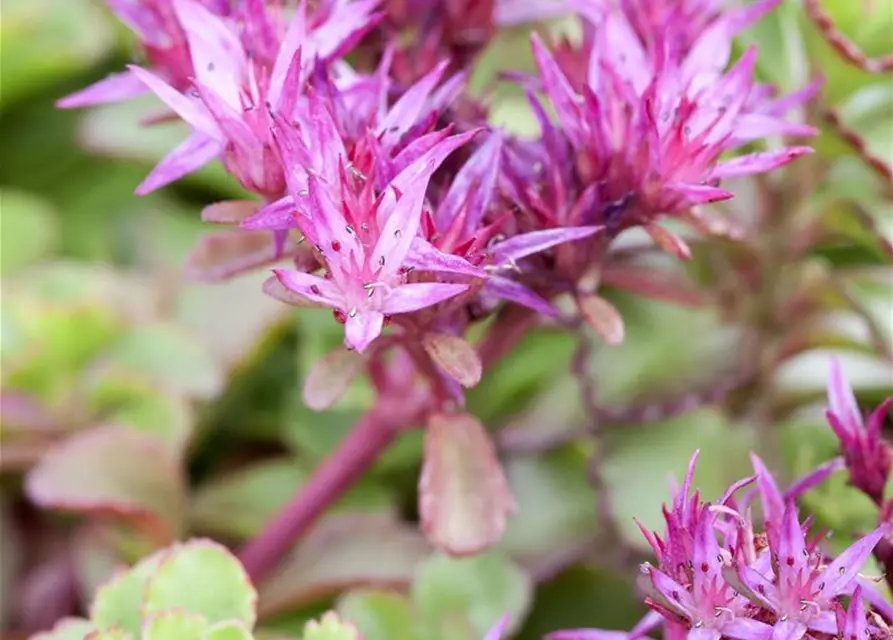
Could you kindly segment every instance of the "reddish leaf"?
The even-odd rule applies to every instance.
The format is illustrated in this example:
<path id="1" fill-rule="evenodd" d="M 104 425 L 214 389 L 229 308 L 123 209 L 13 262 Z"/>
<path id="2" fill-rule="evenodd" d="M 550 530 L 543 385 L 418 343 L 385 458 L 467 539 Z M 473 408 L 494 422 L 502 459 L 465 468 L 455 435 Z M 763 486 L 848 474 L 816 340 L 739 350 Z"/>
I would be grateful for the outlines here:
<path id="1" fill-rule="evenodd" d="M 305 604 L 335 595 L 354 586 L 373 586 L 405 588 L 413 578 L 417 564 L 430 553 L 430 547 L 416 530 L 399 523 L 389 514 L 344 514 L 327 516 L 303 539 L 274 575 L 260 585 L 259 614 L 263 617 L 297 608 Z"/>
<path id="2" fill-rule="evenodd" d="M 366 360 L 363 356 L 344 347 L 339 347 L 325 356 L 314 364 L 305 382 L 303 393 L 304 401 L 309 408 L 315 411 L 322 411 L 332 406 L 347 390 L 352 382 L 364 368 Z"/>
<path id="3" fill-rule="evenodd" d="M 263 230 L 228 229 L 207 234 L 200 238 L 188 257 L 185 268 L 187 276 L 202 281 L 213 281 L 226 279 L 245 271 L 275 262 L 277 258 L 273 236 L 271 232 Z"/>
<path id="4" fill-rule="evenodd" d="M 205 207 L 200 214 L 203 221 L 212 223 L 232 225 L 237 224 L 257 211 L 259 206 L 259 202 L 248 200 L 235 200 L 218 202 Z"/>
<path id="5" fill-rule="evenodd" d="M 501 538 L 509 516 L 515 511 L 515 503 L 488 434 L 478 420 L 469 414 L 447 415 L 439 414 L 431 417 L 427 425 L 424 462 L 419 485 L 419 508 L 423 529 L 432 543 L 450 555 L 461 556 L 476 554 L 494 545 Z"/>
<path id="6" fill-rule="evenodd" d="M 134 521 L 140 525 L 159 542 L 169 542 L 181 530 L 185 508 L 185 481 L 182 470 L 166 445 L 150 434 L 120 427 L 99 427 L 73 436 L 50 451 L 27 475 L 25 489 L 30 499 L 39 506 L 75 512 L 111 515 Z"/>
<path id="7" fill-rule="evenodd" d="M 426 333 L 422 340 L 423 347 L 431 358 L 445 373 L 465 387 L 473 387 L 480 381 L 482 373 L 482 364 L 475 350 L 467 341 L 460 337 L 439 333 Z"/>
<path id="8" fill-rule="evenodd" d="M 623 320 L 619 312 L 610 302 L 595 294 L 579 297 L 577 302 L 582 318 L 593 330 L 599 336 L 609 345 L 616 346 L 623 342 L 625 333 Z"/>
<path id="9" fill-rule="evenodd" d="M 658 247 L 669 254 L 686 261 L 691 259 L 691 251 L 686 242 L 673 233 L 655 224 L 649 224 L 644 226 L 646 231 Z"/>

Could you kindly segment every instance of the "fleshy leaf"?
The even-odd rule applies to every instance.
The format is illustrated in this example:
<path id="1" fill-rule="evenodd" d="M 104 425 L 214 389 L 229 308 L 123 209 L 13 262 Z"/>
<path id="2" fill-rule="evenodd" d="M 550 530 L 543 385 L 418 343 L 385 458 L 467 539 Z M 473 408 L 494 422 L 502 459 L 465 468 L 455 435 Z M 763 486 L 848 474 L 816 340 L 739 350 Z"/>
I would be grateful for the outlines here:
<path id="1" fill-rule="evenodd" d="M 50 630 L 32 636 L 29 640 L 83 640 L 87 635 L 95 630 L 95 625 L 88 620 L 77 618 L 70 617 L 62 619 Z"/>
<path id="2" fill-rule="evenodd" d="M 143 559 L 135 565 L 119 574 L 100 588 L 97 592 L 90 611 L 92 621 L 102 630 L 118 627 L 137 635 L 140 631 L 142 618 L 140 609 L 148 580 L 163 560 L 170 553 L 170 549 L 163 549 Z"/>
<path id="3" fill-rule="evenodd" d="M 154 613 L 148 616 L 143 624 L 141 640 L 202 640 L 207 623 L 205 619 L 199 615 L 180 610 L 172 610 Z"/>
<path id="4" fill-rule="evenodd" d="M 154 323 L 137 326 L 123 336 L 107 357 L 110 362 L 150 376 L 164 383 L 174 390 L 199 397 L 209 397 L 218 392 L 223 383 L 223 367 L 213 360 L 203 345 L 171 323 Z"/>
<path id="5" fill-rule="evenodd" d="M 362 355 L 345 347 L 339 347 L 315 363 L 305 382 L 303 393 L 304 400 L 308 407 L 315 411 L 320 411 L 330 408 L 346 392 L 351 383 L 362 371 L 366 361 Z"/>
<path id="6" fill-rule="evenodd" d="M 240 223 L 245 219 L 257 212 L 260 206 L 260 202 L 249 200 L 231 200 L 214 203 L 205 207 L 200 214 L 203 221 L 219 224 L 231 225 Z"/>
<path id="7" fill-rule="evenodd" d="M 417 621 L 412 604 L 405 595 L 391 591 L 365 589 L 348 592 L 339 600 L 337 610 L 345 618 L 351 620 L 362 634 L 364 640 L 392 640 L 397 637 L 403 640 L 421 640 L 417 630 Z"/>
<path id="8" fill-rule="evenodd" d="M 240 563 L 226 548 L 211 540 L 197 539 L 176 547 L 161 562 L 151 579 L 144 594 L 143 607 L 144 614 L 163 611 L 176 607 L 205 617 L 210 624 L 235 619 L 253 627 L 256 617 L 257 594 Z"/>
<path id="9" fill-rule="evenodd" d="M 430 548 L 416 529 L 397 522 L 391 514 L 344 513 L 331 515 L 320 522 L 297 546 L 288 558 L 284 560 L 276 574 L 260 585 L 260 614 L 264 616 L 290 610 L 300 605 L 316 601 L 351 587 L 372 584 L 402 588 L 409 584 L 419 563 L 429 554 Z"/>
<path id="10" fill-rule="evenodd" d="M 618 310 L 607 300 L 595 294 L 578 297 L 578 305 L 580 313 L 585 322 L 592 328 L 594 332 L 608 344 L 614 346 L 623 343 L 625 333 L 623 320 Z"/>
<path id="11" fill-rule="evenodd" d="M 533 587 L 530 577 L 502 555 L 490 552 L 469 558 L 456 559 L 441 555 L 433 556 L 419 568 L 412 589 L 413 597 L 419 608 L 425 627 L 432 630 L 434 634 L 457 617 L 467 619 L 475 633 L 475 637 L 483 637 L 491 628 L 494 622 L 507 613 L 511 616 L 512 624 L 509 631 L 519 628 L 532 601 Z"/>
<path id="12" fill-rule="evenodd" d="M 26 491 L 31 500 L 41 507 L 77 512 L 111 514 L 135 521 L 140 524 L 159 541 L 169 541 L 181 530 L 185 507 L 185 483 L 181 469 L 167 446 L 153 435 L 119 427 L 100 427 L 74 435 L 49 452 L 29 473 L 26 479 Z"/>
<path id="13" fill-rule="evenodd" d="M 252 640 L 252 635 L 249 629 L 241 621 L 226 621 L 214 625 L 206 629 L 201 640 Z"/>
<path id="14" fill-rule="evenodd" d="M 470 414 L 447 415 L 439 414 L 431 417 L 427 425 L 424 462 L 419 484 L 419 508 L 422 527 L 431 542 L 446 553 L 457 556 L 472 555 L 488 548 L 498 542 L 505 528 L 507 520 L 516 507 L 491 440 L 481 423 Z"/>
<path id="15" fill-rule="evenodd" d="M 452 378 L 463 386 L 468 387 L 473 387 L 480 381 L 482 373 L 482 364 L 474 348 L 464 338 L 446 334 L 429 332 L 422 337 L 422 344 L 425 350 L 438 366 Z"/>
<path id="16" fill-rule="evenodd" d="M 527 456 L 512 458 L 506 462 L 506 474 L 511 488 L 518 502 L 518 512 L 509 522 L 500 547 L 527 568 L 536 568 L 541 563 L 548 563 L 556 551 L 588 545 L 596 530 L 596 499 L 594 491 L 586 479 L 586 454 L 568 447 L 537 456 Z"/>
<path id="17" fill-rule="evenodd" d="M 200 281 L 209 282 L 227 279 L 245 271 L 273 263 L 277 258 L 276 244 L 272 233 L 266 230 L 226 229 L 209 233 L 201 237 L 187 259 L 185 267 L 186 276 Z"/>
<path id="18" fill-rule="evenodd" d="M 363 640 L 356 628 L 352 623 L 341 620 L 339 616 L 333 612 L 328 612 L 318 621 L 311 621 L 305 626 L 303 640 Z"/>

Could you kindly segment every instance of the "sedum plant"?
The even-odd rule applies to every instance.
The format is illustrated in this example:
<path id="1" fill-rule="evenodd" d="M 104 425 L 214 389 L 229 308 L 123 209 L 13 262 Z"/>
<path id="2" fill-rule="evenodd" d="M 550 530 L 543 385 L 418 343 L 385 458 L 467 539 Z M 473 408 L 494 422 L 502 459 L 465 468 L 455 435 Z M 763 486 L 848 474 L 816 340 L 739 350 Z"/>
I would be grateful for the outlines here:
<path id="1" fill-rule="evenodd" d="M 547 636 L 555 640 L 885 638 L 893 623 L 889 421 L 891 212 L 889 58 L 872 30 L 893 26 L 880 9 L 854 3 L 655 0 L 106 0 L 132 58 L 122 68 L 57 100 L 61 110 L 88 109 L 75 127 L 84 148 L 115 157 L 84 187 L 117 176 L 144 204 L 118 231 L 130 238 L 116 257 L 101 250 L 120 241 L 93 218 L 76 243 L 41 197 L 13 193 L 17 242 L 4 242 L 2 537 L 24 565 L 0 575 L 15 604 L 0 607 L 2 624 L 34 638 L 304 638 L 308 640 L 468 640 Z M 69 26 L 65 7 L 17 4 L 2 27 L 23 52 L 3 93 L 24 100 L 23 67 L 65 76 L 68 63 L 27 44 L 38 15 L 54 42 L 97 16 L 76 2 Z M 683 482 L 661 508 L 660 474 L 689 460 Z M 630 631 L 607 630 L 626 583 L 643 597 L 623 600 L 615 618 L 642 617 Z M 115 48 L 107 21 L 80 58 Z M 76 252 L 119 264 L 105 269 L 64 260 Z M 139 177 L 117 165 L 122 157 L 155 166 Z"/>

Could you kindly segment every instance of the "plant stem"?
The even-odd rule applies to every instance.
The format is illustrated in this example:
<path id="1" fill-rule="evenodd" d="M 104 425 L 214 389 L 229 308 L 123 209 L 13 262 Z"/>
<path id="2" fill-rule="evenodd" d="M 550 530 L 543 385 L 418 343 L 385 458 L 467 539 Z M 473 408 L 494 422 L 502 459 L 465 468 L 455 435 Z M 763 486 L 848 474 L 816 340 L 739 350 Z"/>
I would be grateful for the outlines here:
<path id="1" fill-rule="evenodd" d="M 273 569 L 301 535 L 371 467 L 381 454 L 394 441 L 400 429 L 374 410 L 366 414 L 354 427 L 338 447 L 315 471 L 290 502 L 265 525 L 257 536 L 246 544 L 238 555 L 252 581 L 256 583 Z"/>

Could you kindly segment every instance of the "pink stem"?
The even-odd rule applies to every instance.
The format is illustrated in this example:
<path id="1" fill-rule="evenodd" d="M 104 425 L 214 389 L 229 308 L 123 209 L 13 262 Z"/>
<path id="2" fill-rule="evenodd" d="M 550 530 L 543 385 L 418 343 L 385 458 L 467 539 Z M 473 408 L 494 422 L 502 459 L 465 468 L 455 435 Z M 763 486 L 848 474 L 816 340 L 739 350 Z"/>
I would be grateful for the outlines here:
<path id="1" fill-rule="evenodd" d="M 238 555 L 252 581 L 256 583 L 276 566 L 280 560 L 292 547 L 297 539 L 311 527 L 315 521 L 361 477 L 370 469 L 381 454 L 393 442 L 400 430 L 393 422 L 382 418 L 381 413 L 373 410 L 360 420 L 336 449 L 316 470 L 291 501 L 268 522 L 257 536 L 246 544 Z"/>

